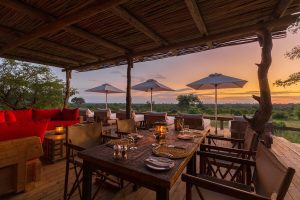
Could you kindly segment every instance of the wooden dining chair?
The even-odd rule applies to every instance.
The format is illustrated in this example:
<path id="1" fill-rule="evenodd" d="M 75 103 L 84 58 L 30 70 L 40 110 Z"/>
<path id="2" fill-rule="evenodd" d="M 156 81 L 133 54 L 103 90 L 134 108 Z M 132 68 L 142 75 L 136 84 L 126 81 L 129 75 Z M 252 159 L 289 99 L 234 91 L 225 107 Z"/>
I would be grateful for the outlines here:
<path id="1" fill-rule="evenodd" d="M 186 200 L 192 200 L 192 189 L 194 185 L 197 191 L 193 194 L 202 200 L 211 199 L 234 200 L 232 199 L 251 200 L 265 200 L 270 199 L 275 200 L 283 200 L 287 192 L 295 172 L 293 168 L 284 166 L 276 157 L 272 152 L 271 149 L 266 148 L 262 143 L 259 143 L 257 148 L 256 161 L 240 158 L 227 156 L 223 156 L 219 154 L 207 152 L 201 152 L 201 156 L 226 160 L 227 161 L 234 162 L 247 169 L 246 172 L 246 183 L 243 184 L 204 175 L 193 176 L 186 174 L 182 174 L 182 179 L 186 184 Z"/>
<path id="2" fill-rule="evenodd" d="M 246 129 L 244 136 L 244 139 L 238 139 L 238 140 L 230 138 L 220 138 L 216 137 L 217 139 L 229 141 L 238 141 L 239 145 L 235 145 L 228 147 L 223 146 L 219 146 L 216 142 L 212 144 L 202 144 L 200 148 L 201 148 L 202 151 L 207 151 L 215 153 L 220 153 L 224 155 L 235 156 L 245 158 L 250 158 L 254 156 L 255 156 L 255 148 L 254 148 L 257 141 L 257 135 L 255 131 L 249 126 Z M 206 136 L 212 138 L 210 137 L 216 138 L 213 136 Z M 239 147 L 237 148 L 234 147 Z"/>
<path id="3" fill-rule="evenodd" d="M 116 132 L 119 136 L 121 138 L 125 135 L 127 135 L 131 133 L 135 133 L 137 132 L 136 129 L 135 121 L 132 119 L 126 119 L 122 120 L 117 120 L 117 130 Z"/>
<path id="4" fill-rule="evenodd" d="M 241 183 L 245 183 L 245 166 L 238 164 L 233 161 L 228 160 L 218 159 L 218 157 L 207 157 L 203 156 L 201 152 L 215 153 L 223 156 L 227 156 L 247 159 L 254 160 L 256 153 L 253 149 L 253 144 L 257 137 L 255 132 L 249 126 L 246 131 L 243 145 L 244 149 L 239 149 L 220 146 L 211 145 L 203 144 L 200 147 L 200 152 L 196 153 L 201 156 L 199 160 L 200 162 L 200 173 L 208 176 L 217 177 L 227 180 L 233 181 Z"/>
<path id="5" fill-rule="evenodd" d="M 81 193 L 82 171 L 82 160 L 77 157 L 77 152 L 96 146 L 100 144 L 100 138 L 102 131 L 102 123 L 93 123 L 91 124 L 79 125 L 75 125 L 67 127 L 66 136 L 66 171 L 65 175 L 64 198 L 65 200 L 70 199 L 74 192 L 78 190 L 81 199 L 82 198 Z M 94 193 L 93 198 L 94 199 L 99 191 L 104 182 L 108 180 L 114 184 L 116 184 L 121 187 L 120 181 L 111 178 L 106 174 L 96 169 L 93 173 L 101 181 L 98 186 L 98 187 Z M 69 180 L 69 176 L 70 170 L 74 170 L 75 179 L 70 190 L 68 188 Z"/>

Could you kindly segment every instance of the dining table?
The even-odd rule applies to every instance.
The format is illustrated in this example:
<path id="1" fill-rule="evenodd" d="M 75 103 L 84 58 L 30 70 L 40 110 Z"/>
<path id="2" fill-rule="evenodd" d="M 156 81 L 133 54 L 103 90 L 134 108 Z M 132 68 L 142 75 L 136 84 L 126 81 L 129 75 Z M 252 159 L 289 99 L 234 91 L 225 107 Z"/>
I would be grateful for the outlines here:
<path id="1" fill-rule="evenodd" d="M 158 142 L 153 135 L 153 131 L 145 130 L 139 130 L 139 134 L 143 136 L 143 138 L 139 139 L 136 144 L 136 148 L 127 151 L 127 159 L 115 159 L 113 155 L 114 151 L 112 147 L 105 144 L 93 147 L 89 149 L 79 152 L 78 156 L 83 160 L 83 171 L 82 194 L 82 200 L 91 200 L 92 196 L 92 172 L 95 170 L 100 170 L 111 175 L 118 177 L 121 179 L 126 180 L 139 186 L 142 186 L 155 191 L 157 200 L 169 200 L 169 191 L 181 175 L 186 167 L 186 173 L 193 175 L 196 173 L 196 154 L 199 147 L 204 140 L 209 131 L 209 130 L 200 131 L 200 134 L 198 129 L 199 136 L 189 140 L 184 140 L 177 138 L 180 133 L 173 130 L 169 130 L 163 145 L 168 145 L 179 146 L 186 149 L 188 153 L 185 158 L 178 159 L 174 159 L 174 165 L 171 169 L 160 171 L 151 169 L 145 165 L 145 159 L 146 159 L 153 155 L 153 146 Z"/>

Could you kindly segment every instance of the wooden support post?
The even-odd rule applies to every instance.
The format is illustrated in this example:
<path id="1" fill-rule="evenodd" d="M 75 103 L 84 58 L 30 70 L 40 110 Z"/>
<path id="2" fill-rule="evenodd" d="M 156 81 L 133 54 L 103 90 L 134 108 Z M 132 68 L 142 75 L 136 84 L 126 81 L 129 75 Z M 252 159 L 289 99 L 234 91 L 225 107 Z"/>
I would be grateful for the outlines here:
<path id="1" fill-rule="evenodd" d="M 127 119 L 131 119 L 131 68 L 133 68 L 133 59 L 132 57 L 128 57 L 127 60 L 128 65 L 127 68 L 127 82 L 126 99 L 126 117 Z"/>
<path id="2" fill-rule="evenodd" d="M 259 135 L 263 134 L 265 125 L 268 121 L 270 118 L 272 111 L 272 106 L 270 90 L 268 79 L 268 72 L 272 61 L 271 52 L 273 44 L 272 43 L 272 35 L 270 30 L 265 29 L 258 31 L 258 35 L 260 39 L 261 37 L 261 41 L 260 43 L 262 47 L 261 58 L 261 62 L 260 64 L 256 64 L 258 67 L 258 76 L 260 92 L 260 96 L 257 96 L 253 95 L 253 98 L 259 103 L 259 107 L 252 118 L 250 119 L 244 116 L 245 118 L 250 124 L 253 130 L 255 130 Z"/>
<path id="3" fill-rule="evenodd" d="M 72 71 L 73 70 L 66 70 L 66 82 L 65 95 L 64 104 L 64 108 L 67 108 L 68 107 L 68 103 L 70 95 L 70 82 Z"/>

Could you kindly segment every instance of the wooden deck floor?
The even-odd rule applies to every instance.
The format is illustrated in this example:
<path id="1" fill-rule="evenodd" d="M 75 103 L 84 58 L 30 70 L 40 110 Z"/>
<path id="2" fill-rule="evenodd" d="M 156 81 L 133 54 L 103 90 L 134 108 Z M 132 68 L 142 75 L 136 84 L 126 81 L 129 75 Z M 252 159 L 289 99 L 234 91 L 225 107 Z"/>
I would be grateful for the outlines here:
<path id="1" fill-rule="evenodd" d="M 60 162 L 53 164 L 44 165 L 42 171 L 42 180 L 28 187 L 27 191 L 23 193 L 10 195 L 5 197 L 1 197 L 0 199 L 21 200 L 59 200 L 63 199 L 63 191 L 65 167 L 65 161 L 60 161 Z M 286 165 L 294 167 L 296 171 L 292 184 L 287 195 L 285 199 L 288 200 L 300 200 L 300 146 L 291 143 L 285 139 L 278 137 L 274 137 L 274 143 L 272 148 L 274 152 Z M 132 189 L 133 184 L 126 183 L 124 188 L 121 190 L 116 189 L 108 186 L 103 190 L 99 194 L 96 199 L 103 200 L 131 200 L 129 199 L 150 200 L 155 199 L 155 192 L 154 192 L 143 187 L 134 192 Z M 185 187 L 184 183 L 179 180 L 173 188 L 170 193 L 170 199 L 175 200 L 185 200 Z M 71 199 L 79 199 L 78 191 Z M 199 199 L 198 197 L 193 199 Z"/>

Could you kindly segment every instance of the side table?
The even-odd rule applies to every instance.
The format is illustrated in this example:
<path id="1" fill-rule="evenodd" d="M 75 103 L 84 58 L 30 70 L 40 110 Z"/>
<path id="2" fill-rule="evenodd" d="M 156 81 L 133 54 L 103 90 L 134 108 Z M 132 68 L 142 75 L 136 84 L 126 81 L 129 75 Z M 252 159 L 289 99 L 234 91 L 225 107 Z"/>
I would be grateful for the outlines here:
<path id="1" fill-rule="evenodd" d="M 65 134 L 58 135 L 52 134 L 50 135 L 46 135 L 44 138 L 43 146 L 44 154 L 44 158 L 48 161 L 49 161 L 53 163 L 59 160 L 64 159 L 66 155 L 65 150 L 64 144 L 65 140 Z"/>

